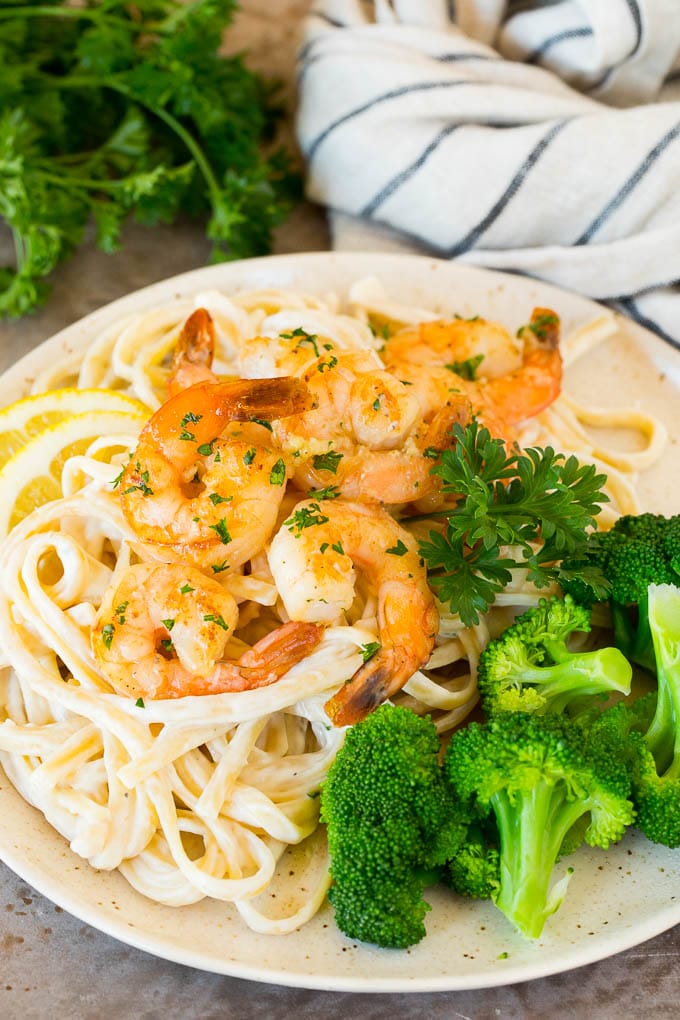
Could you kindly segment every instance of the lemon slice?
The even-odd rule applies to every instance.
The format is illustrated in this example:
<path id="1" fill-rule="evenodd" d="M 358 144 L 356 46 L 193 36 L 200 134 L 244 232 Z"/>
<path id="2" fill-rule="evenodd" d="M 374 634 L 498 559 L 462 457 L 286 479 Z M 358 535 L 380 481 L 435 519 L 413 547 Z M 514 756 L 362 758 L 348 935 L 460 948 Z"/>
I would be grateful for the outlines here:
<path id="1" fill-rule="evenodd" d="M 21 399 L 0 410 L 0 468 L 28 442 L 43 431 L 72 415 L 86 414 L 92 411 L 121 411 L 133 414 L 150 413 L 139 401 L 123 393 L 104 388 L 62 388 Z"/>
<path id="2" fill-rule="evenodd" d="M 112 439 L 97 454 L 98 459 L 108 460 L 116 450 L 126 450 L 128 445 L 122 441 L 116 444 L 116 436 L 136 436 L 148 418 L 148 410 L 135 412 L 128 410 L 97 410 L 84 414 L 72 415 L 55 425 L 49 426 L 28 442 L 6 462 L 0 471 L 0 537 L 4 537 L 14 526 L 36 508 L 62 495 L 61 472 L 67 458 L 84 452 L 93 441 L 104 437 Z"/>

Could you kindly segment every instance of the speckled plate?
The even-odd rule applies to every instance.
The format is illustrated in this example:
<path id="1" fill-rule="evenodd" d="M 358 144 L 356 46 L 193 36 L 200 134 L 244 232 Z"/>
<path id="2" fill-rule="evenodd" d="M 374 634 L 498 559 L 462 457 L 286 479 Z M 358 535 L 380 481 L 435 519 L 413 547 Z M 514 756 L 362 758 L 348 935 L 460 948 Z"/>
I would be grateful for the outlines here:
<path id="1" fill-rule="evenodd" d="M 161 907 L 136 893 L 118 873 L 97 872 L 75 855 L 38 812 L 23 801 L 0 772 L 0 858 L 41 893 L 82 920 L 128 944 L 173 961 L 227 975 L 296 986 L 364 992 L 457 990 L 517 982 L 580 967 L 639 943 L 680 922 L 680 853 L 653 845 L 634 832 L 607 853 L 583 848 L 569 859 L 575 870 L 567 899 L 535 944 L 520 938 L 491 904 L 466 901 L 440 890 L 432 892 L 427 937 L 409 951 L 385 951 L 347 941 L 335 928 L 331 910 L 326 908 L 304 928 L 288 936 L 260 936 L 247 929 L 233 908 L 211 900 L 180 908 Z M 533 305 L 555 307 L 568 330 L 600 313 L 594 303 L 533 280 L 480 271 L 418 256 L 329 253 L 274 257 L 206 268 L 156 284 L 111 304 L 66 329 L 27 356 L 0 379 L 0 404 L 5 404 L 25 393 L 32 377 L 48 360 L 85 347 L 93 336 L 116 319 L 174 297 L 213 287 L 230 291 L 271 285 L 322 293 L 343 291 L 358 277 L 375 274 L 398 300 L 465 316 L 479 313 L 512 325 L 525 320 Z M 631 404 L 652 410 L 665 421 L 672 437 L 680 436 L 680 356 L 667 344 L 623 318 L 619 334 L 568 370 L 564 387 L 580 399 L 598 405 Z M 668 513 L 678 509 L 678 455 L 674 437 L 663 462 L 645 473 L 640 486 L 645 508 Z"/>

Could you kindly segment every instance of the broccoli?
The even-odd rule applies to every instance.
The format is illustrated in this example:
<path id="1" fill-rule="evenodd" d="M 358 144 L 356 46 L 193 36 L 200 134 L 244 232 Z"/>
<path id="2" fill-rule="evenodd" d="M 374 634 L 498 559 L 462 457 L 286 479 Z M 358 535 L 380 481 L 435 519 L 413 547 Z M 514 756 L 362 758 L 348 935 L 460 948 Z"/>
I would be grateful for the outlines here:
<path id="1" fill-rule="evenodd" d="M 497 906 L 526 937 L 539 938 L 547 917 L 559 907 L 565 895 L 570 873 L 550 888 L 553 869 L 560 854 L 574 849 L 582 837 L 590 845 L 605 848 L 619 839 L 635 817 L 630 795 L 631 773 L 616 754 L 593 748 L 587 731 L 565 716 L 554 714 L 539 715 L 516 712 L 499 714 L 484 725 L 473 723 L 454 734 L 444 757 L 444 771 L 456 795 L 469 810 L 495 815 L 500 841 L 499 885 L 491 894 Z"/>
<path id="2" fill-rule="evenodd" d="M 560 583 L 563 589 L 586 606 L 604 600 L 603 592 L 583 581 L 570 579 L 570 570 L 599 569 L 605 580 L 610 602 L 615 644 L 630 660 L 654 674 L 655 659 L 648 616 L 647 590 L 650 584 L 667 584 L 680 583 L 680 514 L 669 518 L 649 513 L 620 517 L 610 531 L 589 536 L 584 560 L 563 562 Z"/>
<path id="3" fill-rule="evenodd" d="M 327 826 L 332 883 L 329 896 L 339 928 L 348 936 L 384 947 L 405 948 L 419 941 L 425 935 L 424 916 L 430 908 L 422 896 L 426 886 L 437 879 L 446 861 L 454 855 L 466 836 L 467 820 L 458 814 L 438 761 L 439 739 L 430 717 L 420 717 L 409 710 L 385 704 L 348 731 L 344 745 L 330 769 L 321 793 L 321 817 Z"/>
<path id="4" fill-rule="evenodd" d="M 524 613 L 497 639 L 490 642 L 480 657 L 478 669 L 478 685 L 486 715 L 491 716 L 507 711 L 544 712 L 563 712 L 584 696 L 615 692 L 626 694 L 630 692 L 632 668 L 619 649 L 608 647 L 592 651 L 574 652 L 569 650 L 568 641 L 573 633 L 590 631 L 590 612 L 567 595 L 562 599 L 556 596 L 541 600 L 537 606 Z"/>
<path id="5" fill-rule="evenodd" d="M 658 690 L 638 699 L 630 706 L 624 703 L 606 711 L 596 725 L 600 743 L 607 741 L 621 745 L 627 741 L 629 755 L 634 764 L 633 779 L 633 797 L 638 814 L 637 825 L 650 840 L 674 848 L 680 846 L 680 588 L 672 585 L 651 585 L 649 591 L 649 621 L 656 657 Z"/>
<path id="6" fill-rule="evenodd" d="M 494 899 L 499 886 L 499 865 L 500 859 L 497 830 L 491 819 L 471 823 L 464 842 L 451 860 L 447 864 L 443 877 L 443 882 L 460 895 L 481 899 Z"/>

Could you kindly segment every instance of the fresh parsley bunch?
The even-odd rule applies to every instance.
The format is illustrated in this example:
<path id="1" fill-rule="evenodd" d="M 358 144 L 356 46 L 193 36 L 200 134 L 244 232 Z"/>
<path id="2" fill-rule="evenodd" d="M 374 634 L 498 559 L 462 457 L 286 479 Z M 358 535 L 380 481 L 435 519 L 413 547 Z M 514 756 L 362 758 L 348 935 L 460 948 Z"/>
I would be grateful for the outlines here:
<path id="1" fill-rule="evenodd" d="M 244 67 L 240 58 L 219 55 L 223 32 L 233 15 L 235 0 L 134 0 L 85 0 L 77 6 L 54 0 L 10 0 L 0 6 L 0 216 L 13 232 L 16 266 L 0 269 L 0 315 L 21 316 L 36 307 L 49 293 L 44 277 L 80 244 L 87 223 L 94 220 L 97 244 L 109 253 L 117 249 L 122 225 L 131 214 L 142 224 L 171 223 L 180 213 L 207 218 L 207 235 L 214 243 L 212 260 L 250 256 L 269 250 L 272 228 L 283 219 L 299 187 L 282 150 L 263 157 L 260 146 L 273 125 L 273 88 Z"/>
<path id="2" fill-rule="evenodd" d="M 560 561 L 577 559 L 584 551 L 589 531 L 595 526 L 595 518 L 608 498 L 600 489 L 607 479 L 591 465 L 581 465 L 573 455 L 566 458 L 549 447 L 508 452 L 503 440 L 492 438 L 488 430 L 475 421 L 465 427 L 453 427 L 453 448 L 444 451 L 431 472 L 442 477 L 442 490 L 452 498 L 453 505 L 426 516 L 446 518 L 445 531 L 430 531 L 429 540 L 420 543 L 420 553 L 427 563 L 430 581 L 442 602 L 448 602 L 466 626 L 474 625 L 512 579 L 511 569 L 526 568 L 529 580 L 540 588 L 566 575 Z M 583 566 L 579 576 L 597 590 L 604 590 L 604 579 L 595 568 Z M 573 569 L 567 574 L 573 581 Z"/>

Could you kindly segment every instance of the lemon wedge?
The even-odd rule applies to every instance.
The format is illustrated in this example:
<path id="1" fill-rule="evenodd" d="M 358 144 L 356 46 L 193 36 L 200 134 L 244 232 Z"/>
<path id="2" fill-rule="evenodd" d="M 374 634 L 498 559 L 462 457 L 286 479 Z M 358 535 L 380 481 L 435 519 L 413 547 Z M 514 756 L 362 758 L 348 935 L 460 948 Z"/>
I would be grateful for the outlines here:
<path id="1" fill-rule="evenodd" d="M 134 415 L 144 413 L 148 416 L 151 412 L 135 399 L 123 393 L 104 388 L 62 388 L 23 398 L 0 410 L 0 468 L 31 440 L 45 430 L 72 415 L 80 415 L 95 411 L 118 411 L 127 412 Z"/>
<path id="2" fill-rule="evenodd" d="M 61 475 L 64 463 L 69 457 L 84 453 L 93 441 L 105 437 L 107 441 L 96 457 L 107 460 L 117 451 L 129 448 L 123 437 L 136 437 L 147 419 L 149 412 L 141 405 L 136 405 L 143 410 L 94 410 L 81 414 L 73 414 L 58 423 L 46 427 L 11 456 L 0 470 L 0 538 L 5 536 L 12 528 L 37 507 L 62 496 Z M 121 437 L 120 443 L 116 443 L 116 437 Z"/>

